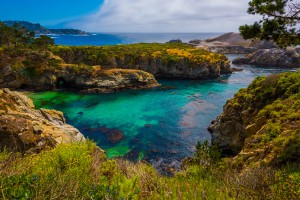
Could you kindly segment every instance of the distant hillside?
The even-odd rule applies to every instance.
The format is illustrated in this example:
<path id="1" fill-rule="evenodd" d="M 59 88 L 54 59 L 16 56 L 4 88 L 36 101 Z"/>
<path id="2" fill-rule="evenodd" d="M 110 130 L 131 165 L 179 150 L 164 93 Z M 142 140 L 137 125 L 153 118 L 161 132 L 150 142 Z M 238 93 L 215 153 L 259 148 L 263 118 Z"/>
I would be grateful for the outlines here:
<path id="1" fill-rule="evenodd" d="M 88 35 L 89 33 L 76 29 L 48 29 L 42 26 L 41 24 L 37 23 L 33 23 L 25 21 L 4 21 L 3 23 L 9 26 L 12 26 L 17 23 L 29 30 L 34 32 L 37 34 L 65 34 L 82 35 Z"/>
<path id="2" fill-rule="evenodd" d="M 207 41 L 205 42 L 220 42 L 227 43 L 234 46 L 234 45 L 249 46 L 251 44 L 251 40 L 247 40 L 243 39 L 243 38 L 239 33 L 235 33 L 232 32 L 228 33 L 227 33 L 215 38 L 205 40 Z"/>

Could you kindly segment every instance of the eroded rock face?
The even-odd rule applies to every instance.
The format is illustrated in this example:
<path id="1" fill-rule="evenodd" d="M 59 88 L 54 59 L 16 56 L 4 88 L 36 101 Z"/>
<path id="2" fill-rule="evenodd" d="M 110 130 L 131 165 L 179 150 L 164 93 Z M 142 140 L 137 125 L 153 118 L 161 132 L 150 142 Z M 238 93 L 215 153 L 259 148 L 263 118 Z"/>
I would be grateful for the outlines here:
<path id="1" fill-rule="evenodd" d="M 68 143 L 76 141 L 84 141 L 85 139 L 83 135 L 74 127 L 65 123 L 65 119 L 62 113 L 58 111 L 42 109 L 38 110 L 34 109 L 34 106 L 32 100 L 22 93 L 10 91 L 9 89 L 0 89 L 0 149 L 7 148 L 12 151 L 16 151 L 24 153 L 27 152 L 38 152 L 48 146 L 52 147 L 58 144 L 64 143 Z"/>
<path id="2" fill-rule="evenodd" d="M 244 144 L 246 138 L 245 129 L 245 125 L 241 116 L 243 111 L 235 108 L 230 104 L 227 103 L 224 107 L 224 111 L 221 115 L 217 117 L 217 119 L 213 121 L 211 126 L 207 129 L 211 132 L 212 139 L 212 143 L 217 145 L 222 150 L 223 154 L 228 155 L 234 155 L 240 152 Z M 250 117 L 245 113 L 244 114 L 246 118 Z"/>
<path id="3" fill-rule="evenodd" d="M 73 65 L 58 67 L 57 68 L 51 67 L 43 69 L 41 74 L 30 77 L 13 69 L 9 65 L 4 67 L 0 67 L 0 87 L 4 88 L 21 89 L 25 89 L 37 91 L 42 90 L 48 90 L 60 87 L 67 87 L 85 92 L 94 93 L 113 92 L 124 89 L 140 89 L 156 87 L 159 85 L 152 74 L 139 70 L 113 69 L 103 69 L 100 67 L 91 67 L 87 69 L 81 69 L 77 70 Z"/>
<path id="4" fill-rule="evenodd" d="M 221 74 L 225 74 L 232 73 L 232 69 L 230 67 L 229 63 L 209 64 L 208 63 L 204 64 L 204 63 L 194 66 L 190 62 L 188 59 L 183 59 L 175 63 L 165 63 L 161 60 L 152 58 L 145 59 L 140 59 L 139 63 L 135 65 L 131 66 L 121 65 L 126 67 L 123 68 L 140 69 L 146 71 L 154 75 L 155 77 L 160 78 L 186 79 L 201 79 L 216 78 L 220 76 Z"/>
<path id="5" fill-rule="evenodd" d="M 300 67 L 300 54 L 294 49 L 290 49 L 286 50 L 277 48 L 274 48 L 270 49 L 264 49 L 258 50 L 255 52 L 246 56 L 245 58 L 238 58 L 234 60 L 233 59 L 233 64 L 242 65 L 240 64 L 245 64 L 263 66 L 285 67 L 298 68 Z"/>

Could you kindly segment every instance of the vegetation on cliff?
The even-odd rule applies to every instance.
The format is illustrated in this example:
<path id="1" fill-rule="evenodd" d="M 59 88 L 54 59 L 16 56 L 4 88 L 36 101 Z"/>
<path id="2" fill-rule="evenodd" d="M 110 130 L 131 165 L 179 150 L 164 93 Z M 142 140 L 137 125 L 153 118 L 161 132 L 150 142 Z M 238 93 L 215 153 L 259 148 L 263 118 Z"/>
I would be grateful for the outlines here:
<path id="1" fill-rule="evenodd" d="M 209 129 L 212 133 L 212 140 L 213 144 L 218 145 L 226 154 L 231 153 L 235 157 L 225 159 L 225 161 L 230 167 L 238 170 L 245 174 L 252 170 L 263 169 L 270 169 L 275 170 L 275 179 L 281 176 L 285 177 L 285 182 L 281 177 L 276 184 L 283 184 L 285 190 L 292 189 L 295 191 L 290 191 L 293 199 L 299 198 L 299 190 L 294 188 L 299 188 L 300 160 L 299 161 L 300 143 L 299 137 L 300 133 L 300 72 L 291 72 L 257 78 L 248 88 L 240 90 L 233 99 L 229 100 L 224 107 L 224 112 L 215 120 Z"/>
<path id="2" fill-rule="evenodd" d="M 212 64 L 220 63 L 224 63 L 228 62 L 227 58 L 221 54 L 217 54 L 201 49 L 197 49 L 188 45 L 180 43 L 171 43 L 163 44 L 153 43 L 149 44 L 145 43 L 140 44 L 122 45 L 112 46 L 90 47 L 80 47 L 58 46 L 52 47 L 51 49 L 54 54 L 59 56 L 69 63 L 83 63 L 91 65 L 113 66 L 124 62 L 127 66 L 137 64 L 141 60 L 149 58 L 160 59 L 163 63 L 174 64 L 181 60 L 186 59 L 193 65 L 197 65 L 209 63 Z M 114 58 L 116 63 L 112 63 Z"/>
<path id="3" fill-rule="evenodd" d="M 300 148 L 300 139 L 299 141 L 300 132 L 300 72 L 294 72 L 292 73 L 286 73 L 257 78 L 247 89 L 243 89 L 231 100 L 229 100 L 225 107 L 223 116 L 221 118 L 221 123 L 226 123 L 228 114 L 232 116 L 236 113 L 241 119 L 240 123 L 241 127 L 239 134 L 241 138 L 241 151 L 236 158 L 236 163 L 242 165 L 286 165 L 290 163 L 295 163 L 299 164 Z M 231 132 L 232 136 L 233 138 L 235 133 Z"/>

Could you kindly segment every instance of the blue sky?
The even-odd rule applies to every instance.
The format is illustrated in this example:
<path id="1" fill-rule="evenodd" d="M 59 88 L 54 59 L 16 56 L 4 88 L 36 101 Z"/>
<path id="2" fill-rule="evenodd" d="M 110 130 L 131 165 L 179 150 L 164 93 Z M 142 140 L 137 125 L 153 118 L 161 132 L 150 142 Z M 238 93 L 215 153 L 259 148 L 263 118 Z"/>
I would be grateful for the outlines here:
<path id="1" fill-rule="evenodd" d="M 238 31 L 239 25 L 252 23 L 259 18 L 246 13 L 249 0 L 49 0 L 0 0 L 0 20 L 24 20 L 41 24 L 48 27 L 54 26 L 58 24 L 65 28 L 77 28 L 85 31 L 96 32 L 178 32 L 182 33 L 203 32 L 221 32 Z"/>
<path id="2" fill-rule="evenodd" d="M 49 25 L 54 25 L 58 23 L 79 18 L 97 11 L 103 3 L 103 0 L 41 0 L 0 0 L 0 20 L 23 20 L 33 22 L 38 22 L 42 24 Z"/>

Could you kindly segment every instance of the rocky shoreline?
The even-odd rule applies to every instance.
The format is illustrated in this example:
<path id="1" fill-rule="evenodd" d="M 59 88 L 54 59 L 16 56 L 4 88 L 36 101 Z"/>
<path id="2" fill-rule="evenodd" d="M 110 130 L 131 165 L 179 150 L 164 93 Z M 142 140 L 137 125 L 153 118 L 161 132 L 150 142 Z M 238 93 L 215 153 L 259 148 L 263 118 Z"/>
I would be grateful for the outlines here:
<path id="1" fill-rule="evenodd" d="M 262 49 L 258 50 L 251 54 L 246 55 L 246 57 L 242 58 L 237 58 L 233 60 L 233 64 L 240 65 L 246 64 L 248 65 L 267 66 L 282 67 L 295 68 L 299 68 L 300 66 L 300 57 L 299 50 L 292 48 L 286 50 L 277 48 L 273 48 L 271 49 Z"/>
<path id="2" fill-rule="evenodd" d="M 37 153 L 44 149 L 54 147 L 59 144 L 65 143 L 69 143 L 77 141 L 85 141 L 84 137 L 77 129 L 70 125 L 66 124 L 66 121 L 62 112 L 54 110 L 42 109 L 36 110 L 32 101 L 25 95 L 19 92 L 14 92 L 8 89 L 0 89 L 0 138 L 1 136 L 0 145 L 0 149 L 6 148 L 10 151 L 25 153 Z"/>

